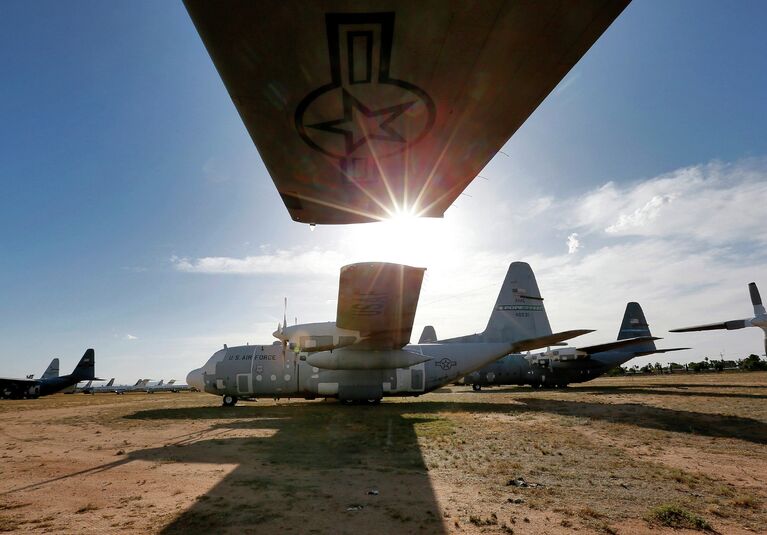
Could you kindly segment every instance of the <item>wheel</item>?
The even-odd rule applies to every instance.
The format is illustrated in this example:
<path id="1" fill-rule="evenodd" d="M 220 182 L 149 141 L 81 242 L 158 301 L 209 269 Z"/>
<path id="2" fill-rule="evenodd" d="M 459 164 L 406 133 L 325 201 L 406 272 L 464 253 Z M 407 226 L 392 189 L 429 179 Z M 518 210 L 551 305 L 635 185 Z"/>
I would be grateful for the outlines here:
<path id="1" fill-rule="evenodd" d="M 237 402 L 237 398 L 236 396 L 228 395 L 224 395 L 223 398 L 223 406 L 228 407 L 233 407 Z"/>
<path id="2" fill-rule="evenodd" d="M 481 385 L 480 385 L 476 383 L 472 384 L 472 389 L 475 391 L 481 391 Z"/>
<path id="3" fill-rule="evenodd" d="M 381 400 L 381 398 L 377 398 L 373 399 L 368 399 L 367 402 L 368 405 L 376 405 L 380 404 Z"/>

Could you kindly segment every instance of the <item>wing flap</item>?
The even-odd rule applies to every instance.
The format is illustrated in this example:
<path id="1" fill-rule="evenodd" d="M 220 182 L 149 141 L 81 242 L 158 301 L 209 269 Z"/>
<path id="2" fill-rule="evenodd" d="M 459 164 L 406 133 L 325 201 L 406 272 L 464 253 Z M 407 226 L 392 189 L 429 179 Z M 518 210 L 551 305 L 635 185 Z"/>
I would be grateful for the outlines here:
<path id="1" fill-rule="evenodd" d="M 345 0 L 291 1 L 277 0 L 216 2 L 185 0 L 186 7 L 293 220 L 309 223 L 338 224 L 379 220 L 402 210 L 429 217 L 441 217 L 443 213 L 628 4 L 628 0 L 596 0 L 532 2 L 511 0 L 464 1 L 456 0 L 359 0 L 351 4 Z"/>
<path id="2" fill-rule="evenodd" d="M 340 328 L 359 332 L 363 340 L 349 347 L 364 350 L 400 349 L 409 342 L 425 269 L 390 263 L 374 263 L 350 264 L 341 268 L 336 324 Z"/>

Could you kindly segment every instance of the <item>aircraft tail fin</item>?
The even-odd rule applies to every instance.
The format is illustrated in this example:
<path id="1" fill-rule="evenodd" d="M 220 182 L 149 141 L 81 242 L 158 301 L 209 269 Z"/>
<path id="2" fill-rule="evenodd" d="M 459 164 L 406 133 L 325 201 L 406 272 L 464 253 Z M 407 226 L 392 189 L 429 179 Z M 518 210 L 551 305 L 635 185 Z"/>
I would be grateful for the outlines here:
<path id="1" fill-rule="evenodd" d="M 167 385 L 172 385 L 174 384 L 176 380 L 174 379 L 172 379 L 168 381 Z"/>
<path id="2" fill-rule="evenodd" d="M 58 377 L 60 372 L 60 363 L 58 358 L 54 358 L 49 365 L 42 375 L 40 379 L 48 379 Z"/>
<path id="3" fill-rule="evenodd" d="M 626 307 L 624 315 L 618 335 L 616 340 L 623 340 L 633 338 L 639 338 L 652 337 L 650 330 L 641 306 L 636 302 L 629 302 Z M 648 341 L 630 346 L 630 351 L 638 353 L 650 353 L 655 352 L 656 348 L 653 339 Z"/>
<path id="4" fill-rule="evenodd" d="M 85 351 L 83 356 L 73 371 L 72 375 L 79 380 L 91 380 L 95 379 L 95 353 L 94 349 L 90 348 Z"/>
<path id="5" fill-rule="evenodd" d="M 418 342 L 420 344 L 430 343 L 434 343 L 438 341 L 436 334 L 435 327 L 429 325 L 424 327 L 424 328 Z"/>
<path id="6" fill-rule="evenodd" d="M 481 336 L 483 342 L 510 342 L 547 336 L 552 334 L 552 332 L 535 276 L 529 264 L 522 262 L 514 262 L 510 265 L 486 328 Z"/>
<path id="7" fill-rule="evenodd" d="M 113 386 L 115 379 L 116 378 L 111 378 L 107 384 L 104 386 L 109 387 Z"/>
<path id="8" fill-rule="evenodd" d="M 752 303 L 754 310 L 754 314 L 757 316 L 767 314 L 760 295 L 757 285 L 753 281 L 748 285 Z"/>

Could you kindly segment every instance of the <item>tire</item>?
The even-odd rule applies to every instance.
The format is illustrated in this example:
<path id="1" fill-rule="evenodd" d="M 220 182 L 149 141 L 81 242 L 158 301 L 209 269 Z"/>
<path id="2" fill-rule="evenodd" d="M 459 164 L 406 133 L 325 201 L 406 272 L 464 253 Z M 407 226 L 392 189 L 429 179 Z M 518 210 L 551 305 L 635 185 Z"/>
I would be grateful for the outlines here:
<path id="1" fill-rule="evenodd" d="M 237 398 L 236 396 L 228 395 L 224 395 L 222 398 L 223 406 L 227 407 L 231 407 L 235 406 L 237 402 Z"/>
<path id="2" fill-rule="evenodd" d="M 481 385 L 475 383 L 473 384 L 472 385 L 472 390 L 476 392 L 482 391 L 481 390 Z"/>

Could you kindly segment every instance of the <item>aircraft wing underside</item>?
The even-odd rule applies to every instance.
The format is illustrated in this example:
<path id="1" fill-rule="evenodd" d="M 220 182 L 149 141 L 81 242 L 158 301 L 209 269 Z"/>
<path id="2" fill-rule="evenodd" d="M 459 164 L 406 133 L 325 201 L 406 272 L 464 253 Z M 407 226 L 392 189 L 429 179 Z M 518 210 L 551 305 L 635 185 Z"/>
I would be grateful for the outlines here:
<path id="1" fill-rule="evenodd" d="M 186 7 L 293 220 L 306 223 L 339 224 L 375 221 L 403 212 L 439 218 L 628 4 L 628 0 L 533 1 L 523 0 L 486 0 L 478 3 L 459 0 L 406 0 L 228 1 L 185 0 Z"/>
<path id="2" fill-rule="evenodd" d="M 340 275 L 336 325 L 341 328 L 359 332 L 363 339 L 349 348 L 368 350 L 399 349 L 409 343 L 412 328 L 425 269 L 390 263 L 374 263 L 350 264 L 343 267 Z"/>

